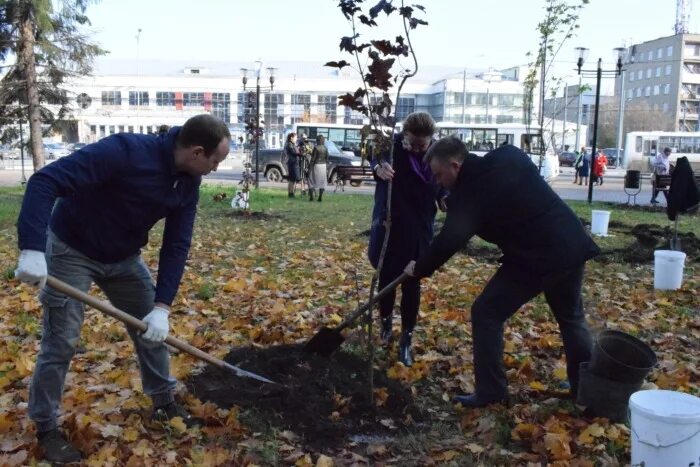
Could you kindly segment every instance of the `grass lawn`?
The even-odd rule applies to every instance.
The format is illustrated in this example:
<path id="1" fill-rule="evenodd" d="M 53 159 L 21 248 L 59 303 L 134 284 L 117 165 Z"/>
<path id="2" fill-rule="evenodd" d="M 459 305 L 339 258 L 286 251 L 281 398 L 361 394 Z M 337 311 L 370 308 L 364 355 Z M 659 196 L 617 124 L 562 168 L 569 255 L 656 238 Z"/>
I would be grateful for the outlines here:
<path id="1" fill-rule="evenodd" d="M 185 432 L 177 422 L 156 431 L 147 423 L 149 400 L 142 392 L 134 353 L 123 326 L 93 310 L 87 312 L 80 343 L 85 350 L 74 357 L 64 398 L 65 426 L 93 465 L 121 464 L 226 465 L 402 465 L 597 465 L 601 462 L 629 462 L 629 427 L 606 419 L 586 417 L 572 402 L 561 398 L 565 364 L 558 329 L 542 297 L 535 298 L 511 319 L 505 333 L 505 358 L 512 400 L 510 406 L 466 411 L 451 406 L 450 396 L 474 389 L 469 307 L 498 266 L 488 244 L 474 239 L 477 256 L 458 254 L 430 279 L 423 281 L 421 315 L 414 339 L 417 364 L 409 370 L 396 363 L 396 350 L 376 349 L 375 370 L 401 384 L 412 396 L 420 417 L 376 420 L 377 430 L 348 440 L 341 448 L 311 448 L 283 417 L 263 417 L 254 407 L 219 408 L 187 394 L 183 395 L 190 410 L 207 421 L 205 429 Z M 235 214 L 229 206 L 232 186 L 204 185 L 189 261 L 171 317 L 172 334 L 222 358 L 234 347 L 254 345 L 258 349 L 305 342 L 323 325 L 334 325 L 367 298 L 372 271 L 365 257 L 372 203 L 372 196 L 327 193 L 321 203 L 302 198 L 288 199 L 284 191 L 263 189 L 252 193 L 253 216 Z M 610 236 L 595 240 L 607 253 L 605 259 L 588 262 L 583 294 L 589 323 L 593 330 L 617 329 L 640 337 L 654 348 L 660 362 L 648 379 L 658 387 L 698 394 L 700 343 L 700 268 L 697 256 L 686 263 L 683 289 L 667 292 L 653 290 L 653 261 L 629 262 L 624 249 L 641 247 L 634 226 L 651 223 L 660 232 L 671 225 L 663 213 L 610 205 L 573 202 L 569 206 L 589 224 L 592 209 L 612 210 Z M 0 270 L 6 272 L 0 280 L 0 334 L 0 433 L 17 448 L 0 455 L 0 464 L 11 463 L 7 456 L 18 455 L 19 463 L 30 463 L 36 454 L 25 402 L 41 329 L 41 312 L 34 290 L 10 278 L 17 259 L 15 222 L 22 196 L 21 189 L 0 189 Z M 171 370 L 180 381 L 195 377 L 205 366 L 185 354 L 174 355 Z M 343 350 L 364 360 L 368 354 L 362 332 L 352 331 Z M 155 274 L 161 232 L 157 226 L 142 254 Z M 337 406 L 333 413 L 319 413 L 318 417 L 351 417 L 343 408 L 350 398 L 339 385 L 332 396 Z M 700 234 L 700 219 L 683 216 L 678 224 L 681 232 Z M 383 403 L 385 387 L 375 387 L 376 403 Z M 228 193 L 224 201 L 213 200 L 218 193 Z"/>

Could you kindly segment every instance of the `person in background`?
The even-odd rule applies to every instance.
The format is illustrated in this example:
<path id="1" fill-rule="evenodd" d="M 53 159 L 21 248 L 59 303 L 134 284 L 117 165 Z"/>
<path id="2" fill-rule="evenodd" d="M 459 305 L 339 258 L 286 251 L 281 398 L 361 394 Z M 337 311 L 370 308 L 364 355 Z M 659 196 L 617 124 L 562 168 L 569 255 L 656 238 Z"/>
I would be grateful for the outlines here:
<path id="1" fill-rule="evenodd" d="M 169 351 L 164 343 L 169 331 L 169 313 L 182 277 L 191 242 L 202 176 L 216 170 L 229 153 L 230 135 L 227 124 L 207 114 L 189 118 L 182 127 L 174 127 L 161 136 L 125 133 L 108 136 L 42 168 L 29 179 L 17 224 L 20 253 L 15 277 L 39 288 L 44 317 L 40 349 L 29 390 L 28 412 L 36 427 L 40 450 L 46 460 L 58 463 L 78 462 L 82 455 L 60 432 L 57 421 L 67 372 L 79 340 L 84 317 L 84 304 L 45 284 L 49 274 L 84 293 L 95 282 L 114 306 L 143 321 L 148 327 L 143 333 L 127 328 L 134 345 L 140 368 L 143 390 L 153 400 L 153 420 L 165 422 L 179 416 L 188 427 L 199 423 L 174 398 L 175 380 L 169 373 Z M 165 219 L 156 284 L 139 252 L 147 244 L 149 231 L 160 219 Z"/>
<path id="2" fill-rule="evenodd" d="M 314 199 L 315 190 L 318 190 L 318 202 L 321 202 L 326 187 L 327 179 L 327 172 L 328 150 L 325 145 L 325 137 L 322 135 L 318 135 L 315 142 L 317 143 L 312 152 L 309 166 L 310 180 L 311 184 L 309 190 L 309 201 L 313 201 Z"/>
<path id="3" fill-rule="evenodd" d="M 579 174 L 579 180 L 578 185 L 588 185 L 589 174 L 590 170 L 591 158 L 591 154 L 586 151 L 585 147 L 582 147 L 581 150 L 582 156 L 583 154 Z"/>
<path id="4" fill-rule="evenodd" d="M 575 177 L 573 183 L 576 184 L 578 183 L 580 175 L 579 176 L 581 166 L 583 162 L 583 156 L 585 152 L 585 148 L 582 148 L 580 152 L 576 152 L 577 155 L 574 162 L 574 171 Z"/>
<path id="5" fill-rule="evenodd" d="M 409 262 L 404 271 L 416 278 L 429 277 L 463 247 L 474 234 L 498 246 L 503 254 L 499 268 L 472 305 L 471 312 L 475 389 L 474 394 L 457 396 L 454 401 L 466 407 L 479 407 L 506 401 L 508 396 L 506 375 L 503 363 L 503 330 L 505 322 L 527 302 L 542 292 L 557 322 L 562 338 L 572 396 L 576 396 L 580 363 L 591 360 L 592 338 L 586 323 L 581 292 L 586 262 L 601 252 L 576 215 L 544 180 L 522 151 L 514 146 L 500 148 L 481 157 L 469 153 L 459 138 L 447 137 L 434 143 L 425 157 L 437 182 L 449 191 L 447 215 L 442 230 L 417 260 Z M 453 290 L 460 284 L 448 284 Z M 503 177 L 506 172 L 513 176 Z"/>
<path id="6" fill-rule="evenodd" d="M 594 172 L 596 184 L 601 185 L 604 183 L 603 177 L 607 169 L 608 160 L 605 154 L 600 148 L 598 154 L 595 160 L 595 164 L 593 172 Z"/>
<path id="7" fill-rule="evenodd" d="M 433 226 L 437 210 L 436 201 L 441 203 L 443 194 L 434 180 L 429 165 L 422 159 L 433 141 L 437 126 L 431 116 L 424 112 L 416 112 L 409 115 L 403 124 L 402 131 L 394 140 L 393 164 L 387 163 L 388 151 L 372 162 L 376 181 L 368 257 L 373 267 L 377 269 L 386 231 L 388 189 L 390 180 L 392 185 L 391 208 L 391 225 L 386 252 L 377 285 L 381 289 L 401 275 L 406 264 L 424 252 L 433 236 Z M 399 361 L 407 367 L 413 364 L 412 337 L 417 320 L 420 302 L 420 281 L 410 277 L 401 284 L 401 336 L 399 342 Z M 396 295 L 394 290 L 379 302 L 381 322 L 380 337 L 384 345 L 389 345 L 393 337 L 393 312 Z"/>
<path id="8" fill-rule="evenodd" d="M 286 158 L 288 186 L 288 198 L 295 198 L 295 187 L 300 178 L 300 174 L 299 159 L 300 159 L 299 150 L 296 144 L 296 134 L 292 132 L 287 136 L 287 140 L 284 147 L 284 154 Z"/>
<path id="9" fill-rule="evenodd" d="M 656 175 L 668 175 L 670 172 L 670 163 L 669 158 L 672 151 L 670 147 L 665 147 L 661 153 L 657 153 L 653 160 L 652 187 L 652 197 L 650 203 L 653 204 L 658 204 L 657 197 L 660 190 L 656 186 Z M 664 189 L 663 193 L 668 201 L 668 194 Z"/>

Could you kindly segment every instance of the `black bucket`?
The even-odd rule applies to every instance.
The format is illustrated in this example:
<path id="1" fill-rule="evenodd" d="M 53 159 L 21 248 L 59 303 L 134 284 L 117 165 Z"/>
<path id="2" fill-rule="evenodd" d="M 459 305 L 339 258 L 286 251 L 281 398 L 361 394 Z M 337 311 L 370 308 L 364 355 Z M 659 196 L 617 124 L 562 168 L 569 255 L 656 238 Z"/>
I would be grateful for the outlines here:
<path id="1" fill-rule="evenodd" d="M 624 188 L 629 189 L 639 189 L 641 181 L 641 172 L 637 170 L 627 170 L 624 179 Z"/>
<path id="2" fill-rule="evenodd" d="M 657 362 L 657 358 L 653 350 L 646 344 L 640 340 L 628 334 L 613 330 L 605 330 L 597 335 L 588 367 L 589 371 L 599 376 L 615 381 L 626 383 L 641 383 Z"/>
<path id="3" fill-rule="evenodd" d="M 588 362 L 584 362 L 580 364 L 579 379 L 579 383 L 576 403 L 587 407 L 591 415 L 605 417 L 614 422 L 624 422 L 627 418 L 628 403 L 630 396 L 641 388 L 642 382 L 630 383 L 625 383 L 616 381 L 596 375 L 590 371 Z"/>

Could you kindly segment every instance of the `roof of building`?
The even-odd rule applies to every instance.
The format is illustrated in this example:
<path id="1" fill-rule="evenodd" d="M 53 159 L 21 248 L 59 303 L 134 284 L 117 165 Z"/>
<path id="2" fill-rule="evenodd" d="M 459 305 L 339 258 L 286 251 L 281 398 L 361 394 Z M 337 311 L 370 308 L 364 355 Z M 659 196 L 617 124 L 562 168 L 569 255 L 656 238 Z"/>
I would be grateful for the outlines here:
<path id="1" fill-rule="evenodd" d="M 197 69 L 200 75 L 221 77 L 226 76 L 241 76 L 241 68 L 253 69 L 254 64 L 249 62 L 236 62 L 185 60 L 178 61 L 166 60 L 142 60 L 98 58 L 95 63 L 93 74 L 99 76 L 139 75 L 144 76 L 176 76 L 185 74 L 186 70 Z M 310 78 L 332 78 L 338 76 L 338 70 L 330 67 L 324 67 L 324 63 L 320 62 L 298 61 L 277 61 L 269 63 L 263 63 L 263 67 L 271 66 L 275 68 L 275 75 L 279 77 Z M 419 71 L 414 80 L 426 82 L 431 82 L 464 73 L 464 67 L 439 66 L 419 66 Z M 474 77 L 487 70 L 481 69 L 467 69 L 467 76 Z M 355 72 L 346 68 L 342 70 L 343 76 L 352 76 Z"/>

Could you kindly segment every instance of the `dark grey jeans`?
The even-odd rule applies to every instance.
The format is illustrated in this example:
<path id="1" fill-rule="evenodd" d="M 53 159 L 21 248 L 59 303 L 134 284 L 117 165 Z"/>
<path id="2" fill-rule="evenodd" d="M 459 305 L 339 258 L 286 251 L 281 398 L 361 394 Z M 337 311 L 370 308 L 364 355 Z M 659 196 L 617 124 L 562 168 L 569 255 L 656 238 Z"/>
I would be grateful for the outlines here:
<path id="1" fill-rule="evenodd" d="M 592 345 L 592 338 L 585 320 L 581 294 L 584 266 L 563 273 L 555 280 L 541 282 L 535 279 L 526 280 L 511 272 L 506 266 L 502 266 L 475 301 L 472 307 L 473 352 L 476 393 L 485 399 L 494 400 L 507 397 L 507 380 L 503 365 L 503 327 L 505 322 L 524 304 L 542 292 L 559 326 L 567 362 L 567 373 L 573 396 L 577 392 L 579 376 L 579 364 L 590 360 Z"/>
<path id="2" fill-rule="evenodd" d="M 40 432 L 56 428 L 65 378 L 79 338 L 84 316 L 84 305 L 47 286 L 41 292 L 40 297 L 43 307 L 43 330 L 40 349 L 29 392 L 29 414 Z M 155 291 L 153 281 L 145 264 L 138 254 L 119 263 L 105 264 L 92 260 L 66 244 L 49 231 L 46 252 L 48 273 L 82 291 L 87 292 L 94 281 L 102 289 L 114 306 L 131 315 L 141 319 L 153 309 Z M 173 401 L 173 392 L 176 382 L 169 374 L 169 353 L 164 343 L 153 343 L 143 340 L 135 330 L 127 328 L 134 343 L 139 362 L 144 391 L 152 398 L 154 406 L 160 406 Z"/>

